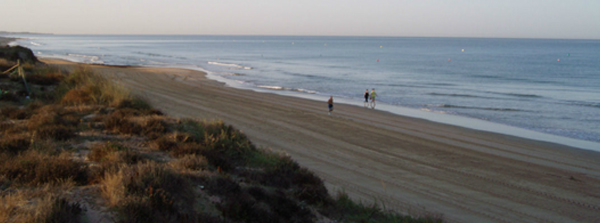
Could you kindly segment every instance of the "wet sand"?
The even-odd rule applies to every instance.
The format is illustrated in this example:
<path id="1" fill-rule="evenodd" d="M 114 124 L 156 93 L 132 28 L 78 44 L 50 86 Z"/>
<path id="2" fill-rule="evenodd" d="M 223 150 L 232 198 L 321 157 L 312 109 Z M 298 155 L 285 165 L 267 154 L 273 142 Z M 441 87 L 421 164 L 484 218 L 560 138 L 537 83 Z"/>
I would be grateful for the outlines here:
<path id="1" fill-rule="evenodd" d="M 427 214 L 441 216 L 448 222 L 600 222 L 600 153 L 555 144 L 441 124 L 415 118 L 406 117 L 350 105 L 336 104 L 334 114 L 328 116 L 326 101 L 316 101 L 230 88 L 207 78 L 203 72 L 182 69 L 99 66 L 93 65 L 96 71 L 124 85 L 170 116 L 203 119 L 221 119 L 241 130 L 258 146 L 288 153 L 302 165 L 309 168 L 323 178 L 331 192 L 342 189 L 356 199 L 384 204 L 385 208 L 415 215 Z M 47 58 L 44 62 L 70 69 L 77 64 Z"/>

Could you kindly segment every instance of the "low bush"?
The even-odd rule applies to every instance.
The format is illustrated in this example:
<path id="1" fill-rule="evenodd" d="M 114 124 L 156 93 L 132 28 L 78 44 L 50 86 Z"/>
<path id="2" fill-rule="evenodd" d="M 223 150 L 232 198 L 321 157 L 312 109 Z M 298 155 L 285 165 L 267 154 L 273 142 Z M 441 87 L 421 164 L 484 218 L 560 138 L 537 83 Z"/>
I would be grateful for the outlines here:
<path id="1" fill-rule="evenodd" d="M 43 107 L 46 109 L 40 109 L 40 111 L 36 113 L 38 114 L 32 115 L 29 119 L 27 123 L 27 126 L 30 131 L 34 131 L 39 128 L 45 126 L 52 126 L 62 124 L 60 115 L 55 111 L 51 111 L 49 107 Z"/>
<path id="2" fill-rule="evenodd" d="M 161 119 L 159 118 L 149 118 L 144 121 L 141 131 L 142 135 L 146 136 L 150 139 L 156 139 L 163 135 L 167 132 L 168 128 L 167 124 Z"/>
<path id="3" fill-rule="evenodd" d="M 309 204 L 315 204 L 326 205 L 331 203 L 331 199 L 321 179 L 313 173 L 307 169 L 299 166 L 298 163 L 293 160 L 288 156 L 261 151 L 254 153 L 251 159 L 251 165 L 262 168 L 262 171 L 243 171 L 239 174 L 251 180 L 262 184 L 279 188 L 290 189 L 296 198 Z"/>
<path id="4" fill-rule="evenodd" d="M 129 222 L 135 220 L 134 222 L 180 222 L 186 219 L 194 218 L 192 205 L 193 193 L 191 186 L 187 179 L 168 168 L 163 165 L 152 162 L 147 162 L 121 168 L 118 172 L 106 174 L 102 181 L 102 194 L 107 200 L 111 206 L 116 208 L 122 222 Z"/>
<path id="5" fill-rule="evenodd" d="M 238 165 L 246 165 L 248 161 L 248 157 L 257 151 L 253 144 L 248 140 L 246 136 L 237 130 L 230 126 L 226 126 L 221 124 L 216 125 L 208 124 L 209 127 L 205 133 L 204 142 L 205 149 L 200 152 L 204 155 L 213 166 L 220 167 L 225 171 L 229 171 Z"/>
<path id="6" fill-rule="evenodd" d="M 40 191 L 42 192 L 26 191 L 15 191 L 17 192 L 6 194 L 0 197 L 0 218 L 0 222 L 29 222 L 38 223 L 51 222 L 72 223 L 81 222 L 80 216 L 83 211 L 83 209 L 79 203 L 71 202 L 54 192 Z"/>
<path id="7" fill-rule="evenodd" d="M 31 112 L 25 109 L 21 109 L 15 106 L 9 106 L 6 106 L 0 109 L 0 115 L 7 118 L 12 119 L 19 120 L 28 119 L 32 114 Z"/>
<path id="8" fill-rule="evenodd" d="M 90 183 L 99 183 L 107 173 L 113 173 L 118 172 L 121 167 L 136 164 L 148 160 L 146 157 L 141 154 L 130 149 L 122 144 L 110 142 L 98 144 L 93 146 L 87 156 L 88 160 L 99 163 L 98 164 L 90 167 Z"/>
<path id="9" fill-rule="evenodd" d="M 91 151 L 87 156 L 90 161 L 98 162 L 103 163 L 128 164 L 135 164 L 142 161 L 146 160 L 146 158 L 140 154 L 131 150 L 131 149 L 119 143 L 108 142 L 106 143 L 98 144 L 92 147 Z"/>
<path id="10" fill-rule="evenodd" d="M 40 139 L 52 139 L 62 141 L 70 139 L 74 137 L 75 137 L 75 132 L 77 131 L 73 128 L 62 125 L 54 125 L 52 126 L 44 126 L 37 128 L 34 132 L 36 137 Z"/>
<path id="11" fill-rule="evenodd" d="M 105 129 L 110 131 L 114 131 L 125 134 L 130 134 L 137 135 L 141 133 L 142 129 L 142 127 L 138 124 L 129 120 L 128 117 L 129 115 L 124 114 L 118 111 L 117 111 L 105 117 L 104 121 Z"/>
<path id="12" fill-rule="evenodd" d="M 84 210 L 79 203 L 73 202 L 69 202 L 66 198 L 54 196 L 51 196 L 44 199 L 41 204 L 38 205 L 38 209 L 37 213 L 39 213 L 38 218 L 38 222 L 50 222 L 73 223 L 77 223 L 81 222 L 80 215 Z"/>
<path id="13" fill-rule="evenodd" d="M 151 140 L 150 146 L 155 149 L 158 150 L 168 152 L 174 151 L 178 146 L 178 143 L 171 139 L 167 136 L 164 135 L 160 137 L 152 141 Z"/>
<path id="14" fill-rule="evenodd" d="M 63 96 L 61 100 L 61 104 L 66 105 L 83 105 L 90 104 L 94 102 L 94 99 L 93 99 L 89 88 L 80 87 L 78 88 L 72 89 L 66 92 L 64 96 Z"/>
<path id="15" fill-rule="evenodd" d="M 179 170 L 189 170 L 196 171 L 203 170 L 207 169 L 208 165 L 208 163 L 205 157 L 197 155 L 185 155 L 185 156 L 170 162 L 171 165 L 174 169 Z"/>
<path id="16" fill-rule="evenodd" d="M 27 75 L 26 76 L 27 82 L 31 84 L 42 85 L 44 86 L 55 85 L 59 84 L 64 77 L 64 76 L 60 70 L 60 69 L 53 67 L 46 66 L 42 67 L 38 67 L 37 69 L 34 69 L 34 72 Z"/>
<path id="17" fill-rule="evenodd" d="M 257 186 L 243 187 L 230 177 L 215 177 L 207 179 L 206 185 L 206 189 L 209 193 L 219 195 L 224 198 L 223 202 L 217 204 L 217 208 L 222 212 L 224 216 L 236 221 L 251 222 L 312 222 L 314 216 L 307 208 L 303 207 L 296 201 L 292 199 L 282 190 L 275 188 L 267 190 Z"/>
<path id="18" fill-rule="evenodd" d="M 322 212 L 331 218 L 335 219 L 339 219 L 340 222 L 362 222 L 407 223 L 441 223 L 444 221 L 439 218 L 426 217 L 422 218 L 414 218 L 410 216 L 405 216 L 384 210 L 376 204 L 367 205 L 361 202 L 357 203 L 351 200 L 347 193 L 339 192 L 334 199 L 334 203 L 326 208 Z"/>
<path id="19" fill-rule="evenodd" d="M 65 77 L 57 89 L 57 98 L 62 98 L 61 103 L 70 105 L 85 104 L 93 104 L 106 105 L 117 104 L 122 101 L 130 98 L 129 92 L 121 85 L 110 81 L 103 77 L 95 74 L 89 67 L 82 66 L 78 68 Z"/>
<path id="20" fill-rule="evenodd" d="M 72 124 L 62 119 L 59 113 L 61 109 L 57 107 L 53 106 L 45 106 L 38 109 L 37 113 L 30 118 L 27 125 L 30 132 L 34 132 L 34 134 L 37 138 L 44 139 L 66 140 L 71 138 L 75 136 L 75 129 L 69 126 L 64 125 L 67 124 Z"/>
<path id="21" fill-rule="evenodd" d="M 126 99 L 116 102 L 114 107 L 118 109 L 129 108 L 142 111 L 144 110 L 148 110 L 152 109 L 151 105 L 149 104 L 145 101 L 141 99 L 137 98 L 132 98 L 134 99 Z"/>
<path id="22" fill-rule="evenodd" d="M 52 183 L 72 180 L 79 185 L 83 185 L 87 184 L 88 171 L 85 164 L 71 159 L 70 153 L 62 153 L 58 155 L 52 155 L 39 152 L 34 150 L 30 150 L 16 156 L 0 155 L 0 175 L 4 175 L 5 177 L 13 182 L 24 185 L 36 185 L 48 183 Z"/>
<path id="23" fill-rule="evenodd" d="M 14 155 L 27 150 L 29 147 L 31 143 L 31 137 L 29 134 L 23 133 L 21 134 L 11 134 L 3 135 L 0 139 L 0 153 L 6 153 Z"/>
<path id="24" fill-rule="evenodd" d="M 20 98 L 13 92 L 10 92 L 6 93 L 0 93 L 0 101 L 17 102 L 21 101 L 20 100 Z"/>

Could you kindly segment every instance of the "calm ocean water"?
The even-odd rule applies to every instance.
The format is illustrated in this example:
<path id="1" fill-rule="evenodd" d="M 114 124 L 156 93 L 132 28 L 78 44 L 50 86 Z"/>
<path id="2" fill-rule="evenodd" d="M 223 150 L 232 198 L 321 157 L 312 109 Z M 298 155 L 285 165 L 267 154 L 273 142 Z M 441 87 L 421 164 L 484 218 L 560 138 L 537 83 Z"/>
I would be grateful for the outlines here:
<path id="1" fill-rule="evenodd" d="M 366 88 L 376 88 L 380 101 L 391 105 L 413 108 L 436 113 L 450 114 L 485 120 L 525 129 L 589 141 L 600 142 L 600 40 L 492 39 L 458 38 L 322 37 L 228 36 L 133 36 L 113 35 L 106 36 L 64 35 L 31 35 L 19 40 L 18 44 L 31 48 L 38 56 L 57 57 L 79 62 L 119 65 L 164 66 L 195 66 L 250 87 L 290 92 L 297 94 L 332 95 L 350 100 L 360 101 Z"/>

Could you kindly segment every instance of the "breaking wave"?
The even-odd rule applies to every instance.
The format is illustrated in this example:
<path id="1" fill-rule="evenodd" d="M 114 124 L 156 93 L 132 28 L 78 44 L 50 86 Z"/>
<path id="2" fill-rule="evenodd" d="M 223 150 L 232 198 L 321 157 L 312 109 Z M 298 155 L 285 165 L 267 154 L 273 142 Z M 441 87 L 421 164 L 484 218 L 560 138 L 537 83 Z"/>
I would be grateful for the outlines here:
<path id="1" fill-rule="evenodd" d="M 290 91 L 300 92 L 305 93 L 312 94 L 316 94 L 317 92 L 315 91 L 303 89 L 297 88 L 290 88 L 278 86 L 271 86 L 263 85 L 259 85 L 256 87 L 260 88 L 272 90 Z"/>
<path id="2" fill-rule="evenodd" d="M 526 110 L 517 109 L 509 108 L 502 108 L 484 107 L 480 107 L 464 106 L 445 104 L 439 104 L 437 105 L 426 105 L 429 107 L 451 108 L 468 109 L 482 110 L 495 111 L 499 111 L 518 112 L 525 112 Z"/>
<path id="3" fill-rule="evenodd" d="M 252 67 L 242 66 L 244 65 L 232 64 L 227 63 L 213 62 L 208 62 L 208 64 L 220 66 L 229 67 L 237 69 L 242 69 L 249 70 L 253 69 Z"/>

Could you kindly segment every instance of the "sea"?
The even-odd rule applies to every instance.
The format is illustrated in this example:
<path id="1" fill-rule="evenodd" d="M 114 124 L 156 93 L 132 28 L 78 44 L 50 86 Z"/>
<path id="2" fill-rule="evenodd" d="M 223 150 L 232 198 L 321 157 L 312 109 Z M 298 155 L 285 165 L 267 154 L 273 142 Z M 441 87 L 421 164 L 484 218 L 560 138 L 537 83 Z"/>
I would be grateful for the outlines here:
<path id="1" fill-rule="evenodd" d="M 221 36 L 199 35 L 27 35 L 12 36 L 22 38 L 13 43 L 31 48 L 37 56 L 64 59 L 72 61 L 93 64 L 171 67 L 181 67 L 206 71 L 210 77 L 235 87 L 325 101 L 331 95 L 338 102 L 362 106 L 364 91 L 375 88 L 379 103 L 376 108 L 400 114 L 478 129 L 503 133 L 600 151 L 600 40 L 526 39 L 387 37 L 291 36 Z"/>

